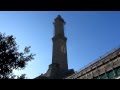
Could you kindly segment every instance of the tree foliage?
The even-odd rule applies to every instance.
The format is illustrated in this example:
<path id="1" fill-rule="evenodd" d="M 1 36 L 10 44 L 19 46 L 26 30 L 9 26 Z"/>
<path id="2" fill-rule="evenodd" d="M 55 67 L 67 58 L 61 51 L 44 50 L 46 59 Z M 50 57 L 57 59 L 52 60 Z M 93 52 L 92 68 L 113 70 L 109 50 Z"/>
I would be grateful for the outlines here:
<path id="1" fill-rule="evenodd" d="M 15 78 L 16 76 L 12 74 L 13 70 L 20 70 L 25 68 L 28 63 L 28 61 L 30 61 L 35 58 L 33 58 L 34 56 L 34 54 L 30 53 L 30 45 L 29 47 L 25 47 L 25 48 L 23 52 L 19 52 L 18 49 L 19 46 L 17 44 L 14 37 L 12 36 L 14 35 L 10 35 L 6 36 L 5 34 L 0 33 L 0 78 L 2 79 L 11 78 Z M 24 78 L 25 78 L 25 74 L 21 75 L 20 77 L 18 77 L 19 79 Z"/>

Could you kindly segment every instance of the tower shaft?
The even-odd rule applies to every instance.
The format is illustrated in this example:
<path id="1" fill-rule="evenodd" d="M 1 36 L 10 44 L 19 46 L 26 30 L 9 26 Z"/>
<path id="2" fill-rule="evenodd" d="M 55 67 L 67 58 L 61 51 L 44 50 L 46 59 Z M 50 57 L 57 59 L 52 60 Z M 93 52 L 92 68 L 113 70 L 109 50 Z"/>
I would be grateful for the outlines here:
<path id="1" fill-rule="evenodd" d="M 67 56 L 67 52 L 66 45 L 67 39 L 64 35 L 64 26 L 65 22 L 64 21 L 61 17 L 62 16 L 59 16 L 55 19 L 54 26 L 55 31 L 54 29 L 55 33 L 54 31 L 55 34 L 53 38 L 52 37 L 53 43 L 53 48 L 52 59 L 52 63 L 54 63 L 58 64 L 58 68 L 64 71 L 67 71 L 68 69 Z"/>
<path id="2" fill-rule="evenodd" d="M 64 27 L 65 23 L 63 19 L 62 19 L 60 15 L 58 15 L 53 24 L 54 24 L 54 35 L 52 39 L 53 43 L 52 58 L 52 64 L 49 65 L 49 68 L 47 72 L 43 75 L 42 74 L 41 78 L 47 77 L 45 78 L 56 79 L 60 79 L 67 76 L 68 75 L 72 74 L 73 72 L 74 74 L 74 70 L 72 69 L 68 70 L 67 55 L 67 50 L 66 46 L 67 47 L 66 45 L 67 39 L 64 34 Z"/>

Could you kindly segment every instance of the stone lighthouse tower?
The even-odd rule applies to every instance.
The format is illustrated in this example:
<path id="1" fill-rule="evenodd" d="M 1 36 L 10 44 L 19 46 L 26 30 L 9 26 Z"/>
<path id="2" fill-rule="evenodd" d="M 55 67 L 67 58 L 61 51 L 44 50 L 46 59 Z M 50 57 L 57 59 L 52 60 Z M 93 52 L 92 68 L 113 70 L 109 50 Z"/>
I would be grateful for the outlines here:
<path id="1" fill-rule="evenodd" d="M 54 29 L 54 35 L 52 39 L 53 41 L 53 47 L 52 60 L 52 64 L 58 64 L 58 68 L 64 72 L 68 70 L 67 56 L 67 52 L 66 45 L 67 39 L 64 34 L 64 27 L 65 23 L 63 19 L 62 19 L 60 15 L 57 15 L 59 16 L 55 19 L 54 23 L 54 27 L 55 31 Z"/>
<path id="2" fill-rule="evenodd" d="M 64 30 L 65 21 L 63 19 L 59 14 L 55 19 L 53 23 L 54 27 L 54 34 L 52 40 L 53 44 L 52 57 L 52 64 L 49 65 L 49 69 L 48 70 L 43 76 L 51 79 L 58 79 L 66 77 L 66 76 L 71 74 L 75 72 L 74 71 L 73 69 L 68 70 L 67 54 L 67 48 L 66 46 L 67 38 L 65 37 Z"/>
<path id="3" fill-rule="evenodd" d="M 72 73 L 74 73 L 74 70 L 70 69 L 72 70 L 68 70 L 67 54 L 67 48 L 66 46 L 67 38 L 65 37 L 64 30 L 65 21 L 63 19 L 59 14 L 55 19 L 53 23 L 54 27 L 54 35 L 52 39 L 53 43 L 53 47 L 52 58 L 52 64 L 49 65 L 49 68 L 46 74 L 47 77 L 54 78 L 62 78 Z"/>

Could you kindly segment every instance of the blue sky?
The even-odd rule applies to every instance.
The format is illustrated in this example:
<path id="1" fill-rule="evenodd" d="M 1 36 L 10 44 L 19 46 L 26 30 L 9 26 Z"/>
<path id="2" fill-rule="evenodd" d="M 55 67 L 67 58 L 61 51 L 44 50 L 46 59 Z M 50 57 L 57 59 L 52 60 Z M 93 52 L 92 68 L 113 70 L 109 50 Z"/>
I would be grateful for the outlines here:
<path id="1" fill-rule="evenodd" d="M 38 76 L 42 73 L 45 73 L 48 69 L 48 65 L 51 64 L 52 60 L 52 42 L 51 38 L 53 37 L 53 28 L 54 30 L 53 23 L 55 17 L 59 14 L 63 17 L 66 23 L 65 28 L 66 37 L 68 38 L 67 44 L 68 60 L 69 68 L 71 69 L 72 68 L 76 71 L 83 67 L 89 63 L 119 45 L 120 45 L 120 34 L 119 36 L 120 30 L 120 12 L 118 11 L 1 11 L 0 14 L 0 32 L 5 33 L 8 35 L 14 35 L 19 46 L 19 51 L 23 51 L 24 47 L 27 46 L 31 46 L 31 52 L 35 54 L 36 54 L 35 58 L 33 61 L 29 62 L 25 69 L 20 71 L 14 71 L 14 73 L 19 75 L 23 73 L 25 73 L 26 74 L 28 78 L 34 78 Z"/>

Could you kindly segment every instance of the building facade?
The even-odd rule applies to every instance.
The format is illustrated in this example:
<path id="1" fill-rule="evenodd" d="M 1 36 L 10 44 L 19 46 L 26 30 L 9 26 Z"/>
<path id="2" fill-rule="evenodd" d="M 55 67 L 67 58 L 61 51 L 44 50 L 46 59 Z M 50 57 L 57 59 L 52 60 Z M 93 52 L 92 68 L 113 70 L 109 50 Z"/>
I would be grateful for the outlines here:
<path id="1" fill-rule="evenodd" d="M 98 59 L 98 60 L 84 68 L 78 72 L 77 72 L 72 75 L 67 77 L 66 79 L 120 79 L 120 47 L 116 47 L 118 48 L 114 49 L 102 57 Z"/>

